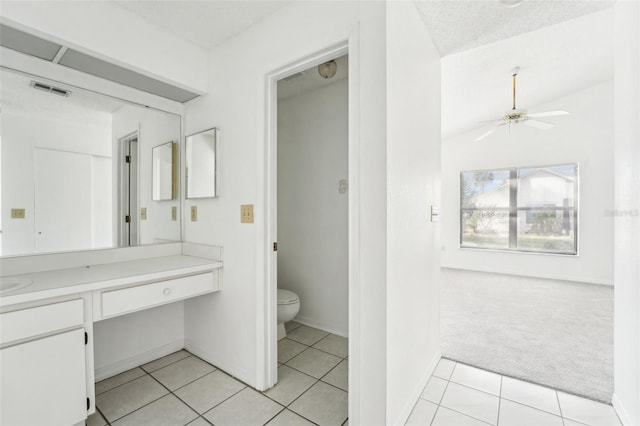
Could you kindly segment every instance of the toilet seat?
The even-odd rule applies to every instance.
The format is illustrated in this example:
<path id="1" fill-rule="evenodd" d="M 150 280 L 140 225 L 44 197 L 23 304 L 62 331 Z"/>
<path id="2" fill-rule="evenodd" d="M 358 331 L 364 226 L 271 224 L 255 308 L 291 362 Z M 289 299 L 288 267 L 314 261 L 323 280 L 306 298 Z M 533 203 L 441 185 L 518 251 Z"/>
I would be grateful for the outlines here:
<path id="1" fill-rule="evenodd" d="M 294 304 L 299 302 L 299 298 L 298 297 L 294 292 L 287 290 L 281 289 L 277 289 L 277 304 L 280 305 L 285 305 Z"/>

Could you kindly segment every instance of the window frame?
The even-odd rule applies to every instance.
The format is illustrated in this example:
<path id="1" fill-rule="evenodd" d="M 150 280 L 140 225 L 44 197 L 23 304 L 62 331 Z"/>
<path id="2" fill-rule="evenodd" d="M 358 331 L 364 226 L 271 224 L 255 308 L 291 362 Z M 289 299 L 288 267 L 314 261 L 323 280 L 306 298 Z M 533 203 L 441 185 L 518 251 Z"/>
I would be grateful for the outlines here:
<path id="1" fill-rule="evenodd" d="M 458 248 L 463 249 L 504 252 L 564 256 L 579 256 L 579 200 L 580 166 L 578 162 L 536 166 L 528 166 L 506 167 L 487 169 L 462 170 L 459 174 L 459 193 Z M 569 166 L 575 167 L 575 174 L 573 186 L 574 203 L 572 207 L 533 207 L 517 206 L 519 181 L 518 172 L 524 169 L 541 169 L 558 167 Z M 518 212 L 551 211 L 572 211 L 573 227 L 573 251 L 559 251 L 522 248 L 518 248 Z M 465 211 L 506 211 L 509 217 L 508 226 L 508 247 L 486 247 L 466 245 L 463 242 L 463 233 L 464 229 L 463 216 Z M 464 173 L 477 173 L 478 172 L 509 172 L 509 207 L 464 207 L 463 199 L 464 191 Z"/>

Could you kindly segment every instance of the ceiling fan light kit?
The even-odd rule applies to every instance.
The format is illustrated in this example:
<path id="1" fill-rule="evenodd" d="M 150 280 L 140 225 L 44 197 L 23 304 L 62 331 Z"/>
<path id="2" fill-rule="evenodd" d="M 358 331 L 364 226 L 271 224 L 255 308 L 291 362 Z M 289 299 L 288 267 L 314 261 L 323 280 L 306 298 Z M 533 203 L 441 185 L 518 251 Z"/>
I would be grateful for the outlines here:
<path id="1" fill-rule="evenodd" d="M 496 129 L 505 125 L 520 124 L 520 123 L 534 128 L 545 130 L 555 127 L 555 124 L 540 120 L 537 118 L 565 115 L 569 114 L 567 111 L 559 110 L 529 114 L 526 109 L 518 109 L 516 106 L 516 82 L 517 76 L 520 70 L 518 66 L 512 70 L 512 109 L 506 113 L 504 115 L 501 119 L 495 121 L 500 122 L 495 127 L 479 136 L 473 141 L 479 141 L 485 138 L 494 132 Z"/>

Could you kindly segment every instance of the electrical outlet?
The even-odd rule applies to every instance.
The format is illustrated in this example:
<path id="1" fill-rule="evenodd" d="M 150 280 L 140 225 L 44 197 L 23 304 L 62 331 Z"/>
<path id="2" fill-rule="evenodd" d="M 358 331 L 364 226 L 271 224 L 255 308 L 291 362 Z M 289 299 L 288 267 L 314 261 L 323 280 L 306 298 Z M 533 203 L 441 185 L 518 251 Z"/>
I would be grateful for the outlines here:
<path id="1" fill-rule="evenodd" d="M 191 206 L 191 221 L 195 222 L 196 220 L 197 222 L 197 206 Z"/>
<path id="2" fill-rule="evenodd" d="M 250 205 L 241 205 L 241 223 L 254 223 L 253 204 L 248 204 Z"/>
<path id="3" fill-rule="evenodd" d="M 25 209 L 12 208 L 11 211 L 11 218 L 14 219 L 24 219 L 26 214 L 25 213 Z"/>
<path id="4" fill-rule="evenodd" d="M 177 208 L 176 206 L 172 206 L 171 209 L 171 219 L 172 221 L 176 221 L 177 219 Z"/>
<path id="5" fill-rule="evenodd" d="M 147 220 L 147 208 L 142 206 L 140 214 L 140 219 L 143 220 Z"/>

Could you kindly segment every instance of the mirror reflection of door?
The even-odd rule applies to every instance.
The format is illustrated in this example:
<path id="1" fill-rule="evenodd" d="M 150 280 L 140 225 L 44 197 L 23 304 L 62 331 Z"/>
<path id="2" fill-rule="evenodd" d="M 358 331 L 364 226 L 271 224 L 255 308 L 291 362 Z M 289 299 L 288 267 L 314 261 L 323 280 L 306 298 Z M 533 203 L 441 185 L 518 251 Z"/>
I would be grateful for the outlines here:
<path id="1" fill-rule="evenodd" d="M 120 212 L 118 221 L 119 225 L 119 246 L 124 247 L 138 245 L 138 155 L 138 134 L 136 133 L 121 139 L 121 157 L 119 162 L 120 172 Z"/>
<path id="2" fill-rule="evenodd" d="M 88 247 L 103 247 L 111 245 L 110 226 L 110 211 L 103 206 L 110 204 L 111 190 L 110 174 L 111 162 L 110 158 L 87 154 L 36 148 L 35 153 L 35 245 L 38 252 L 82 249 Z"/>

